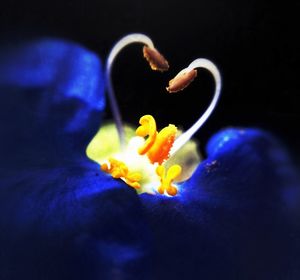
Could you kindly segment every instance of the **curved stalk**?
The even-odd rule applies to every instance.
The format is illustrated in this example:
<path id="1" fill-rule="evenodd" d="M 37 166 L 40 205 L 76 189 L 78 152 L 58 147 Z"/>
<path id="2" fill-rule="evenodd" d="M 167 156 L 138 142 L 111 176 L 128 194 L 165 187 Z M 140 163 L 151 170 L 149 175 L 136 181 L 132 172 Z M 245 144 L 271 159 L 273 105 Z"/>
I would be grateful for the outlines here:
<path id="1" fill-rule="evenodd" d="M 147 54 L 144 48 L 144 55 L 150 64 L 152 69 L 156 70 L 165 71 L 165 69 L 161 69 L 155 64 L 156 62 L 161 63 L 166 63 L 166 67 L 169 64 L 164 59 L 158 52 L 154 47 L 152 40 L 147 36 L 143 34 L 137 33 L 132 33 L 120 39 L 114 46 L 110 52 L 106 62 L 106 76 L 107 92 L 113 116 L 117 129 L 121 146 L 121 148 L 124 148 L 125 142 L 124 128 L 123 127 L 121 114 L 116 100 L 114 89 L 112 83 L 111 73 L 114 62 L 117 56 L 124 48 L 130 44 L 135 43 L 141 43 L 148 47 Z"/>
<path id="2" fill-rule="evenodd" d="M 209 71 L 212 75 L 214 79 L 215 85 L 215 89 L 213 98 L 210 104 L 206 110 L 194 124 L 185 132 L 176 139 L 172 148 L 170 152 L 170 156 L 174 155 L 184 144 L 190 140 L 193 135 L 197 132 L 208 119 L 215 108 L 218 102 L 220 96 L 222 83 L 221 76 L 219 71 L 217 67 L 214 63 L 207 59 L 200 58 L 195 60 L 186 68 L 179 72 L 179 73 L 171 82 L 170 80 L 170 85 L 167 89 L 171 92 L 176 92 L 171 90 L 173 86 L 172 83 L 178 87 L 178 84 L 182 84 L 182 87 L 176 88 L 176 91 L 181 90 L 189 84 L 194 78 L 197 75 L 195 74 L 189 77 L 188 80 L 184 77 L 188 77 L 190 72 L 191 73 L 197 68 L 203 68 Z M 185 80 L 182 82 L 180 81 Z"/>

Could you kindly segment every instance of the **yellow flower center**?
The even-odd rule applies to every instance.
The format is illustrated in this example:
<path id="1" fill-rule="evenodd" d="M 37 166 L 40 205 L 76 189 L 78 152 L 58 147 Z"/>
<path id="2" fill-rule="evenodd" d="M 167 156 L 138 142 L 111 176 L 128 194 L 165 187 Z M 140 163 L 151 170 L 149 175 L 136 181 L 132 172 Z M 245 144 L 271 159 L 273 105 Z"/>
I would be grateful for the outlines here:
<path id="1" fill-rule="evenodd" d="M 178 165 L 173 165 L 166 171 L 165 167 L 161 165 L 169 158 L 169 153 L 176 137 L 177 129 L 175 125 L 170 125 L 164 128 L 159 132 L 157 132 L 155 119 L 150 115 L 146 115 L 141 117 L 139 122 L 140 124 L 136 131 L 136 135 L 147 139 L 144 142 L 137 150 L 138 155 L 142 156 L 147 155 L 150 164 L 158 177 L 156 181 L 161 183 L 156 186 L 157 191 L 161 194 L 167 193 L 169 195 L 173 196 L 177 194 L 177 188 L 172 184 L 175 178 L 181 174 L 181 167 Z M 108 162 L 101 164 L 101 170 L 112 175 L 113 178 L 123 180 L 130 186 L 136 189 L 140 189 L 141 185 L 140 182 L 143 178 L 141 172 L 136 171 L 132 171 L 124 161 L 111 157 Z"/>

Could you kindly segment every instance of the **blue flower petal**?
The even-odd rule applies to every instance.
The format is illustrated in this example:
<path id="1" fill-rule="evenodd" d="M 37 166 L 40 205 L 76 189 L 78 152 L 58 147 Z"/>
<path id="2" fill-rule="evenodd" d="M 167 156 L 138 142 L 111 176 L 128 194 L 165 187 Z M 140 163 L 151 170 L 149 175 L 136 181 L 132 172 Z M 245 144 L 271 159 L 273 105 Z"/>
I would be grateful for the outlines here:
<path id="1" fill-rule="evenodd" d="M 3 185 L 0 190 L 0 212 L 1 217 L 0 228 L 1 251 L 0 258 L 1 267 L 0 274 L 0 279 L 113 279 L 118 276 L 124 279 L 132 279 L 133 275 L 140 275 L 141 279 L 147 279 L 147 259 L 149 255 L 149 231 L 144 221 L 142 209 L 136 192 L 132 189 L 109 177 L 98 172 L 98 168 L 94 164 L 69 167 L 48 168 L 27 170 L 23 172 L 13 172 L 1 177 Z"/>
<path id="2" fill-rule="evenodd" d="M 168 198 L 143 194 L 142 199 L 155 240 L 155 253 L 154 257 L 156 278 L 181 279 L 298 279 L 300 275 L 299 269 L 300 265 L 300 222 L 294 218 L 300 215 L 299 192 L 299 178 L 283 146 L 271 134 L 255 129 L 232 129 L 223 130 L 212 137 L 207 146 L 208 158 L 200 164 L 192 178 L 180 186 L 180 195 L 173 198 Z M 286 192 L 292 192 L 294 196 L 294 203 L 286 199 Z"/>
<path id="3" fill-rule="evenodd" d="M 101 62 L 97 55 L 77 44 L 63 40 L 45 39 L 41 39 L 35 41 L 24 43 L 19 46 L 14 46 L 8 49 L 3 49 L 0 55 L 1 60 L 0 71 L 0 84 L 29 89 L 34 88 L 45 89 L 41 98 L 47 99 L 48 103 L 46 106 L 74 98 L 89 104 L 90 107 L 100 110 L 104 109 L 103 86 L 103 75 L 101 69 Z"/>
<path id="4" fill-rule="evenodd" d="M 39 280 L 44 279 L 113 279 L 117 278 L 128 279 L 136 278 L 147 279 L 147 261 L 150 245 L 148 228 L 144 221 L 140 201 L 135 191 L 124 184 L 100 172 L 99 165 L 91 162 L 85 155 L 85 148 L 99 127 L 104 106 L 103 83 L 101 62 L 96 55 L 76 44 L 60 40 L 47 39 L 30 42 L 2 52 L 0 70 L 0 98 L 1 102 L 0 119 L 1 134 L 0 141 L 0 267 L 0 279 L 10 280 L 17 279 Z"/>
<path id="5" fill-rule="evenodd" d="M 101 172 L 98 165 L 89 161 L 85 156 L 86 145 L 95 133 L 101 121 L 101 113 L 104 108 L 103 83 L 101 64 L 96 55 L 76 44 L 64 41 L 47 39 L 33 42 L 2 52 L 0 67 L 0 98 L 1 102 L 0 119 L 0 179 L 0 279 L 6 280 L 23 279 L 37 280 L 44 279 L 268 279 L 300 279 L 299 178 L 282 144 L 270 134 L 256 129 L 226 129 L 213 136 L 207 146 L 208 158 L 199 166 L 191 179 L 181 185 L 179 195 L 175 197 L 154 196 L 145 194 L 138 196 L 133 189 Z"/>
<path id="6" fill-rule="evenodd" d="M 14 167 L 41 164 L 56 164 L 60 158 L 61 162 L 67 161 L 78 160 L 79 155 L 84 155 L 85 148 L 99 127 L 105 104 L 103 76 L 101 62 L 95 54 L 74 43 L 58 40 L 44 39 L 22 44 L 7 50 L 2 50 L 0 58 L 0 95 L 1 101 L 0 124 L 1 129 L 0 146 L 0 153 L 2 161 L 1 165 Z"/>

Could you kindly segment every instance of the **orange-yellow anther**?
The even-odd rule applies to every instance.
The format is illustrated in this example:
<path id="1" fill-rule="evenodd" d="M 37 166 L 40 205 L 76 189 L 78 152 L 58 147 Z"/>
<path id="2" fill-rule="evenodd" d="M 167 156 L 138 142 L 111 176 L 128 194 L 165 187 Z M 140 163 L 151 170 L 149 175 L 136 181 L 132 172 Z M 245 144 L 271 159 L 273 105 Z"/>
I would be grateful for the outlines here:
<path id="1" fill-rule="evenodd" d="M 169 195 L 174 196 L 177 194 L 177 188 L 173 185 L 172 184 L 173 180 L 181 174 L 181 170 L 182 170 L 180 165 L 173 165 L 166 171 L 164 166 L 160 165 L 156 168 L 156 173 L 160 178 L 161 185 L 158 187 L 158 191 L 160 194 L 164 194 L 165 190 Z"/>
<path id="2" fill-rule="evenodd" d="M 156 138 L 157 133 L 156 128 L 156 123 L 154 118 L 150 115 L 144 115 L 144 116 L 140 118 L 139 123 L 141 124 L 136 130 L 136 135 L 139 136 L 144 137 L 148 136 L 148 137 L 143 146 L 138 149 L 138 153 L 142 155 L 143 155 L 148 152 L 148 151 L 154 143 Z"/>
<path id="3" fill-rule="evenodd" d="M 117 159 L 110 158 L 109 160 L 110 166 L 106 163 L 102 164 L 101 166 L 101 170 L 112 175 L 112 177 L 117 179 L 119 178 L 124 179 L 125 182 L 130 186 L 134 188 L 140 188 L 140 186 L 139 181 L 140 181 L 142 177 L 140 173 L 138 172 L 129 172 L 128 168 L 124 162 L 116 160 Z"/>
<path id="4" fill-rule="evenodd" d="M 142 178 L 141 174 L 138 172 L 128 172 L 126 177 L 125 178 L 125 182 L 130 186 L 136 189 L 140 188 L 140 184 L 139 182 Z"/>
<path id="5" fill-rule="evenodd" d="M 172 125 L 169 125 L 161 130 L 156 137 L 156 139 L 154 143 L 148 152 L 147 155 L 149 159 L 152 164 L 156 162 L 160 164 L 161 164 L 166 160 L 169 158 L 169 154 L 170 150 L 173 145 L 176 136 L 177 130 L 176 126 Z"/>
<path id="6" fill-rule="evenodd" d="M 143 146 L 138 149 L 139 154 L 143 155 L 147 153 L 148 158 L 152 164 L 157 163 L 161 164 L 169 158 L 169 153 L 172 146 L 175 140 L 177 129 L 175 125 L 170 125 L 164 128 L 158 133 L 156 130 L 156 123 L 154 118 L 150 115 L 146 115 L 141 118 L 139 123 L 141 124 L 136 131 L 137 136 L 146 137 L 148 134 L 148 137 Z"/>
<path id="7" fill-rule="evenodd" d="M 107 166 L 109 165 L 105 163 L 101 165 L 101 169 L 106 172 L 111 174 L 113 178 L 117 178 L 126 177 L 124 176 L 128 173 L 128 169 L 126 165 L 122 162 L 112 158 L 109 159 L 110 166 Z"/>

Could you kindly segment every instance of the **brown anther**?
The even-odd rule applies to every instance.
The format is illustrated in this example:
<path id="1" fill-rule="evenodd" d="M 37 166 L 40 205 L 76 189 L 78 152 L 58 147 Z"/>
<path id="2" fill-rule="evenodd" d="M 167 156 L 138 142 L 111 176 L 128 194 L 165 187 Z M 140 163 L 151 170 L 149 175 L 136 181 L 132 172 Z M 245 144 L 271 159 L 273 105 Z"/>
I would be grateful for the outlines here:
<path id="1" fill-rule="evenodd" d="M 163 72 L 168 70 L 169 69 L 169 65 L 167 60 L 154 48 L 151 48 L 147 46 L 144 46 L 143 49 L 143 54 L 145 58 L 148 62 L 152 70 L 159 71 Z"/>
<path id="2" fill-rule="evenodd" d="M 191 71 L 180 73 L 173 79 L 169 81 L 169 87 L 166 88 L 168 92 L 172 93 L 180 91 L 187 87 L 195 78 L 197 75 L 197 70 L 193 69 Z"/>

